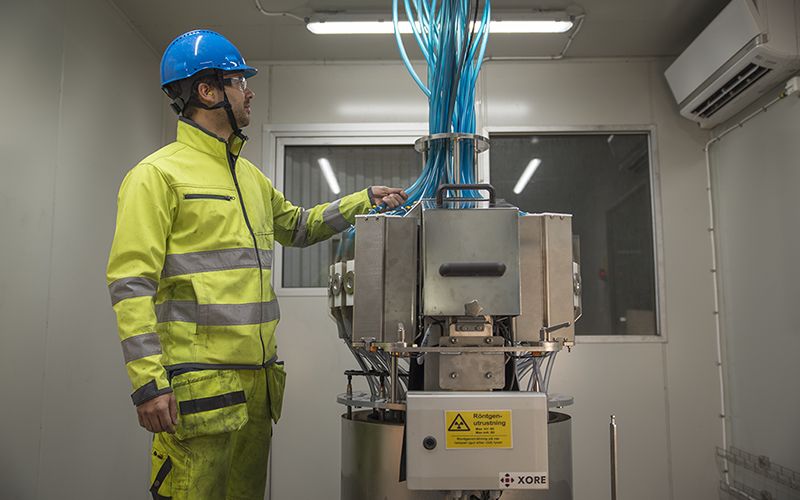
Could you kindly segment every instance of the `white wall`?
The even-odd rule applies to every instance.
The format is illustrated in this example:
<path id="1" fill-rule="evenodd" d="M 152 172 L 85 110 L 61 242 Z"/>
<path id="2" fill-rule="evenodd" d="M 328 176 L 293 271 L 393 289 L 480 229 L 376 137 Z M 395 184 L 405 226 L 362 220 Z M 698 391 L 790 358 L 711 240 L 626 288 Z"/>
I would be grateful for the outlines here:
<path id="1" fill-rule="evenodd" d="M 796 229 L 798 216 L 797 198 L 800 193 L 800 143 L 796 140 L 800 129 L 800 100 L 795 96 L 783 100 L 734 131 L 712 146 L 713 189 L 715 193 L 722 293 L 722 314 L 727 366 L 726 375 L 731 444 L 750 453 L 769 456 L 775 463 L 800 471 L 800 400 L 793 385 L 800 379 L 800 365 L 797 361 L 800 344 L 796 315 L 797 286 L 800 276 L 796 262 L 800 251 L 800 237 Z M 764 98 L 774 98 L 777 89 Z M 732 123 L 719 127 L 718 133 Z"/>
<path id="2" fill-rule="evenodd" d="M 125 19 L 104 0 L 79 0 L 70 2 L 48 1 L 3 2 L 0 14 L 3 114 L 0 136 L 0 227 L 4 235 L 0 244 L 0 316 L 2 323 L 0 342 L 0 481 L 3 498 L 145 498 L 149 436 L 137 426 L 105 281 L 105 265 L 114 225 L 116 191 L 126 170 L 161 143 L 162 96 L 158 90 L 158 57 L 132 30 Z"/>
<path id="3" fill-rule="evenodd" d="M 574 416 L 575 493 L 578 500 L 609 499 L 607 431 L 608 415 L 616 413 L 621 427 L 621 498 L 676 499 L 715 498 L 718 481 L 713 449 L 721 442 L 710 281 L 702 146 L 709 135 L 679 116 L 662 76 L 665 60 L 604 60 L 543 63 L 492 63 L 485 67 L 482 82 L 485 124 L 491 127 L 654 125 L 660 179 L 661 209 L 664 244 L 660 250 L 664 268 L 667 343 L 584 344 L 559 358 L 553 381 L 554 391 L 575 395 L 576 405 L 568 411 Z M 280 355 L 287 361 L 289 377 L 284 420 L 275 428 L 273 499 L 336 497 L 339 473 L 339 418 L 342 409 L 333 400 L 344 388 L 343 370 L 354 366 L 349 354 L 336 337 L 334 324 L 327 318 L 324 297 L 282 297 L 282 320 L 279 330 Z M 401 122 L 425 122 L 425 102 L 400 64 L 262 65 L 260 77 L 251 81 L 259 95 L 269 97 L 250 127 L 250 136 L 256 139 L 261 124 Z M 269 162 L 252 143 L 245 153 L 271 173 Z M 314 481 L 303 479 L 313 470 Z"/>

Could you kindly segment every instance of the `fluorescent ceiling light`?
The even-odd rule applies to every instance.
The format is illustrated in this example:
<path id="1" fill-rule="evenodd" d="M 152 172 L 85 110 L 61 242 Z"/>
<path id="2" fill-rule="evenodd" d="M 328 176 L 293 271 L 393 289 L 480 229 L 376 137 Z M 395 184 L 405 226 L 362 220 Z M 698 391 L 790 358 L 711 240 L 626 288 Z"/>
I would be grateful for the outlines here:
<path id="1" fill-rule="evenodd" d="M 313 21 L 306 24 L 307 29 L 315 34 L 394 34 L 394 23 L 390 21 L 325 21 L 313 22 Z M 412 33 L 410 22 L 402 21 L 398 23 L 400 33 L 404 34 L 408 34 Z"/>
<path id="2" fill-rule="evenodd" d="M 490 34 L 503 33 L 563 33 L 569 31 L 573 25 L 573 21 L 551 20 L 510 20 L 500 21 L 494 20 L 490 22 Z"/>
<path id="3" fill-rule="evenodd" d="M 335 194 L 339 194 L 341 190 L 330 163 L 328 159 L 324 158 L 319 158 L 318 163 L 322 171 L 324 177 L 328 184 L 331 191 Z"/>
<path id="4" fill-rule="evenodd" d="M 538 158 L 533 158 L 529 163 L 518 180 L 512 191 L 516 194 L 520 194 L 525 188 L 533 175 L 540 165 L 542 160 Z"/>
<path id="5" fill-rule="evenodd" d="M 327 20 L 309 21 L 306 26 L 308 30 L 315 34 L 394 34 L 394 23 L 389 20 Z M 490 21 L 490 33 L 563 33 L 570 30 L 573 25 L 573 21 L 553 20 L 496 20 Z M 398 26 L 401 34 L 412 34 L 411 24 L 407 21 L 399 21 Z M 478 29 L 480 25 L 478 22 L 474 29 Z"/>

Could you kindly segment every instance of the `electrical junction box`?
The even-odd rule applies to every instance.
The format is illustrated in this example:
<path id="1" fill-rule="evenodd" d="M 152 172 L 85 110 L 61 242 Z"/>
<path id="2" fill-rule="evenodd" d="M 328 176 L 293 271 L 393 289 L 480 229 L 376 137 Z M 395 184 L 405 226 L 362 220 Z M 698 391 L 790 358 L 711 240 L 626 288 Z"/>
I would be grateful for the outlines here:
<path id="1" fill-rule="evenodd" d="M 549 485 L 547 421 L 548 417 L 547 396 L 543 393 L 525 392 L 409 392 L 407 398 L 406 440 L 407 480 L 409 490 L 473 490 L 548 489 Z"/>

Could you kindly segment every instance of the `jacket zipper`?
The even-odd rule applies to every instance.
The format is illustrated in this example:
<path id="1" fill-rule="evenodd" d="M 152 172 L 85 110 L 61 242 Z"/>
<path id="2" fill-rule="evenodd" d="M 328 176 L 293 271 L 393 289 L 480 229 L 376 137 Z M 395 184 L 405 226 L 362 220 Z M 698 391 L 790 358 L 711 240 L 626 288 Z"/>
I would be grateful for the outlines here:
<path id="1" fill-rule="evenodd" d="M 226 152 L 231 173 L 238 196 L 247 228 L 251 236 L 253 243 L 259 270 L 259 305 L 260 311 L 264 311 L 260 304 L 263 300 L 263 270 L 257 240 L 249 219 L 245 206 L 241 190 L 236 173 L 235 168 L 238 157 L 235 160 L 234 157 L 230 152 Z M 263 323 L 263 316 L 259 322 L 259 338 L 262 348 L 262 366 L 266 365 L 266 355 L 262 329 Z"/>
<path id="2" fill-rule="evenodd" d="M 229 201 L 233 200 L 234 198 L 233 196 L 212 194 L 184 194 L 184 199 L 190 200 L 191 199 L 209 199 Z"/>

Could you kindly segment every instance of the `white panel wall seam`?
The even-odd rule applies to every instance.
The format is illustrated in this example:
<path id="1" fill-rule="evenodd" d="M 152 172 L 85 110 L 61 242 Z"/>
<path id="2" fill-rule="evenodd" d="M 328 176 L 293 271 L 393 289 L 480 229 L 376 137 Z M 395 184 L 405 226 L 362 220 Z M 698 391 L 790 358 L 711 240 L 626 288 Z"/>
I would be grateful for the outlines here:
<path id="1" fill-rule="evenodd" d="M 661 345 L 662 357 L 662 365 L 664 385 L 663 389 L 665 402 L 664 408 L 665 410 L 665 427 L 666 437 L 667 459 L 668 492 L 670 500 L 674 500 L 674 485 L 673 462 L 672 437 L 672 433 L 670 413 L 669 380 L 669 374 L 667 358 L 667 344 Z"/>
<path id="2" fill-rule="evenodd" d="M 40 498 L 40 490 L 41 484 L 40 477 L 43 466 L 42 453 L 44 437 L 44 421 L 43 417 L 47 390 L 46 386 L 47 378 L 47 354 L 49 350 L 47 346 L 50 337 L 51 325 L 49 318 L 52 293 L 52 282 L 54 254 L 56 199 L 58 175 L 61 163 L 63 115 L 66 55 L 66 28 L 62 30 L 60 81 L 58 93 L 56 152 L 56 158 L 52 175 L 50 216 L 52 221 L 50 228 L 50 246 L 48 254 L 47 271 L 47 296 L 45 302 L 45 327 L 43 347 L 44 348 L 41 381 L 41 409 L 37 458 L 36 483 L 36 498 Z"/>
<path id="3" fill-rule="evenodd" d="M 131 30 L 150 51 L 160 59 L 161 55 L 152 44 L 141 32 L 125 13 L 116 4 L 113 0 L 106 0 L 106 1 L 117 16 L 125 22 Z"/>
<path id="4" fill-rule="evenodd" d="M 658 229 L 655 233 L 654 250 L 656 255 L 657 267 L 659 271 L 657 286 L 660 292 L 659 305 L 663 309 L 659 314 L 659 327 L 661 335 L 669 338 L 667 315 L 666 275 L 664 258 L 663 225 L 664 224 L 660 196 L 661 188 L 660 167 L 652 178 L 653 191 L 658 190 L 658 196 L 653 197 L 657 201 L 652 208 L 659 214 L 653 218 L 660 221 Z M 661 347 L 662 357 L 662 365 L 664 385 L 663 389 L 665 404 L 665 430 L 666 434 L 668 494 L 670 500 L 674 500 L 674 482 L 672 436 L 670 409 L 668 355 L 668 345 L 664 343 Z M 650 62 L 648 66 L 649 84 L 648 88 L 649 94 L 649 105 L 650 121 L 655 127 L 656 119 L 655 105 L 653 91 L 655 87 L 655 72 L 656 62 Z M 656 127 L 652 132 L 653 137 L 660 132 Z M 651 140 L 658 140 L 655 136 Z M 654 155 L 660 153 L 656 151 Z"/>

